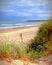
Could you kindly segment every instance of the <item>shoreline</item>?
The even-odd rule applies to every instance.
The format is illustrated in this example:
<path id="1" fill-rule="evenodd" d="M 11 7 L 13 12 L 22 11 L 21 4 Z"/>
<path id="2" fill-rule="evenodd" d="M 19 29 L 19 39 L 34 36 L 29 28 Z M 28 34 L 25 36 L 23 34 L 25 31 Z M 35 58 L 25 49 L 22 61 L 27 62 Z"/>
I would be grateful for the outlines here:
<path id="1" fill-rule="evenodd" d="M 18 30 L 19 32 L 19 30 L 28 29 L 29 28 L 30 29 L 31 28 L 40 27 L 40 25 L 36 26 L 32 26 L 22 27 L 16 28 L 4 29 L 0 29 L 0 33 L 4 33 L 16 31 Z"/>

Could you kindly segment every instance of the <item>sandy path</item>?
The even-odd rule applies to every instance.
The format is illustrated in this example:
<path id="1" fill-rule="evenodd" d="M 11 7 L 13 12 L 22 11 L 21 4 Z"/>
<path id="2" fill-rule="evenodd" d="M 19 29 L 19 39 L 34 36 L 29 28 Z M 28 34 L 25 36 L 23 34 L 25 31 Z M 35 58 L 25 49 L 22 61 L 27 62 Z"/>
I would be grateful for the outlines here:
<path id="1" fill-rule="evenodd" d="M 0 60 L 0 65 L 47 65 L 52 65 L 52 55 L 48 55 L 50 56 L 46 56 L 38 59 L 37 60 L 35 59 L 34 63 L 28 62 L 28 64 L 27 64 L 27 60 L 26 62 L 19 60 L 14 60 L 10 63 L 4 60 Z"/>

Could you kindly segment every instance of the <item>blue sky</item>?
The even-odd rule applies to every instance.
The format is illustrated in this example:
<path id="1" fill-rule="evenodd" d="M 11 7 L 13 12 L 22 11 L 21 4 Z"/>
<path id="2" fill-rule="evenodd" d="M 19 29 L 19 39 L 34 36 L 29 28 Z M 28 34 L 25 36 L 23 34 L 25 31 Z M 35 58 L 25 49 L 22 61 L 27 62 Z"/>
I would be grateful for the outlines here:
<path id="1" fill-rule="evenodd" d="M 52 0 L 0 0 L 0 21 L 18 21 L 22 20 L 20 21 L 27 20 L 33 20 L 31 19 L 35 20 L 38 20 L 49 19 L 50 16 L 52 16 Z"/>

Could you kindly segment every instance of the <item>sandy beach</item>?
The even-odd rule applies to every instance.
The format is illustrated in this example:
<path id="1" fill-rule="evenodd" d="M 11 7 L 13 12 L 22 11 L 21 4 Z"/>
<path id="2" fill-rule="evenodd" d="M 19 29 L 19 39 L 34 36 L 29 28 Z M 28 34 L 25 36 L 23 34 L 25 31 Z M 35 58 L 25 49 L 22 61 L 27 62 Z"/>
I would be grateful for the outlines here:
<path id="1" fill-rule="evenodd" d="M 20 46 L 21 46 L 25 45 L 35 37 L 40 27 L 41 26 L 31 26 L 27 27 L 14 29 L 2 30 L 0 30 L 0 43 L 4 42 L 11 43 L 15 43 L 19 45 Z"/>

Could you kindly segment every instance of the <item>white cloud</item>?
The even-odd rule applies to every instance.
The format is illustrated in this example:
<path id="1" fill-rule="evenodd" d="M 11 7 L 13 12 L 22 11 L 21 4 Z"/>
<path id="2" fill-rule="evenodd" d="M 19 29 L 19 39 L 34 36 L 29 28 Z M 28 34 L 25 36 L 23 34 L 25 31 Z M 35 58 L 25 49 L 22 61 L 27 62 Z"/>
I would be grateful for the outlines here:
<path id="1" fill-rule="evenodd" d="M 9 9 L 5 10 L 5 12 L 14 12 L 16 10 L 11 9 L 7 10 Z"/>
<path id="2" fill-rule="evenodd" d="M 17 11 L 15 15 L 16 16 L 30 16 L 31 14 L 27 12 L 21 12 Z"/>
<path id="3" fill-rule="evenodd" d="M 48 1 L 42 0 L 38 0 L 37 2 L 32 0 L 12 0 L 14 1 L 5 2 L 1 2 L 1 6 L 0 7 L 1 7 L 0 11 L 5 12 L 9 15 L 16 16 L 26 16 L 26 17 L 35 15 L 36 12 L 39 18 L 40 17 L 48 17 L 50 15 L 48 14 L 45 15 L 44 13 L 46 13 L 45 9 L 43 10 L 38 7 L 44 5 L 42 6 L 46 6 L 48 3 Z M 14 7 L 10 7 L 12 6 L 19 7 L 20 5 L 21 9 L 19 8 L 18 10 L 16 7 L 16 11 Z M 30 9 L 27 8 L 28 6 L 29 8 Z M 22 11 L 19 10 L 23 9 L 22 10 Z M 23 8 L 24 6 L 24 10 Z M 26 8 L 25 9 L 25 7 L 26 7 Z M 42 14 L 41 15 L 41 13 L 42 13 Z"/>
<path id="4" fill-rule="evenodd" d="M 16 0 L 15 1 L 11 1 L 10 3 L 11 5 L 22 6 L 35 6 L 35 2 L 31 0 L 18 0 L 20 1 Z"/>
<path id="5" fill-rule="evenodd" d="M 2 8 L 0 10 L 2 12 L 15 12 L 15 10 L 14 9 Z"/>
<path id="6" fill-rule="evenodd" d="M 22 6 L 32 6 L 30 7 L 36 6 L 34 7 L 38 6 L 42 6 L 40 5 L 45 6 L 46 6 L 50 3 L 48 1 L 44 0 L 33 1 L 31 0 L 14 0 L 8 3 L 11 5 Z"/>
<path id="7" fill-rule="evenodd" d="M 51 15 L 49 14 L 39 14 L 38 17 L 44 17 L 42 18 L 48 17 Z"/>
<path id="8" fill-rule="evenodd" d="M 45 10 L 40 9 L 36 8 L 31 8 L 28 10 L 29 9 L 23 11 L 26 12 L 33 14 L 31 13 L 41 13 L 39 14 L 44 13 L 45 13 Z"/>
<path id="9" fill-rule="evenodd" d="M 36 13 L 41 13 L 39 14 L 44 13 L 46 12 L 44 11 L 40 9 L 41 10 L 37 10 Z"/>

